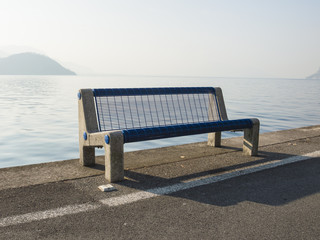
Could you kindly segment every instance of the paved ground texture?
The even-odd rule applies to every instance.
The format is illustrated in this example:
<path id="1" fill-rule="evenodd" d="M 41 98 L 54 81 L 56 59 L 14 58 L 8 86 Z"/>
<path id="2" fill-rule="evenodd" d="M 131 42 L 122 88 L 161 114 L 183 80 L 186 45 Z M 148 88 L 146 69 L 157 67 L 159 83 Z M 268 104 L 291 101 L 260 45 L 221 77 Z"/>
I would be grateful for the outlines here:
<path id="1" fill-rule="evenodd" d="M 199 143 L 151 150 L 139 151 L 125 154 L 126 180 L 113 185 L 117 190 L 110 192 L 101 192 L 97 187 L 107 183 L 103 176 L 104 170 L 102 157 L 97 158 L 97 165 L 91 168 L 79 166 L 78 160 L 73 160 L 20 167 L 0 169 L 0 239 L 320 239 L 320 126 L 302 128 L 262 134 L 260 140 L 259 156 L 253 157 L 243 156 L 241 150 L 241 138 L 224 139 L 222 148 L 207 147 L 205 143 Z"/>

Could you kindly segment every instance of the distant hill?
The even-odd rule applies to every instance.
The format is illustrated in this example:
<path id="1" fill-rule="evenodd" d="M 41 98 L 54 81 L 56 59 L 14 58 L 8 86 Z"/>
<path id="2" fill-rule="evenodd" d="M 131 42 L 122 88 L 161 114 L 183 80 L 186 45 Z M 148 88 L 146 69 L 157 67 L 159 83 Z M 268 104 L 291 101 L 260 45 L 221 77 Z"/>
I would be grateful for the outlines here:
<path id="1" fill-rule="evenodd" d="M 57 62 L 50 58 L 46 56 L 34 53 L 19 53 L 21 54 L 16 54 L 9 56 L 5 58 L 0 58 L 0 75 L 76 75 L 76 73 L 65 68 Z"/>
<path id="2" fill-rule="evenodd" d="M 315 74 L 311 74 L 313 75 L 307 77 L 307 79 L 320 79 L 320 67 L 319 69 Z"/>

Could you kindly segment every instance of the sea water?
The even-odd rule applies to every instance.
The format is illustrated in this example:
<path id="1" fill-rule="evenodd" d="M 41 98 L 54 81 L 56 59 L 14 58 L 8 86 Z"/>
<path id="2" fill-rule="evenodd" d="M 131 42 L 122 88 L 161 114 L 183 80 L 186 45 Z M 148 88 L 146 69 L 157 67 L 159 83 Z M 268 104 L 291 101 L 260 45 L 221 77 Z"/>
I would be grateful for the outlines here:
<path id="1" fill-rule="evenodd" d="M 259 118 L 261 123 L 261 132 L 267 132 L 320 124 L 320 80 L 294 79 L 261 79 L 202 77 L 139 76 L 0 76 L 0 168 L 77 158 L 79 157 L 78 140 L 78 124 L 77 93 L 80 88 L 104 88 L 157 87 L 222 87 L 229 119 L 248 118 Z M 174 145 L 193 142 L 206 141 L 207 134 L 197 135 L 134 143 L 125 144 L 125 151 L 130 151 Z M 224 133 L 223 137 L 241 136 L 241 133 Z M 96 154 L 103 154 L 102 149 Z"/>

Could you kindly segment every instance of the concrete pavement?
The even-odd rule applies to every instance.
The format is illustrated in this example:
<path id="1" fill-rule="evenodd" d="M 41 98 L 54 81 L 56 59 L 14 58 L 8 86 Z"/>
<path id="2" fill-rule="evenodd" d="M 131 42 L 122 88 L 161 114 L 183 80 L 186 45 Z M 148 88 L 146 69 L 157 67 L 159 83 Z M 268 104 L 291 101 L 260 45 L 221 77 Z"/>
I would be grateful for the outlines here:
<path id="1" fill-rule="evenodd" d="M 190 144 L 165 148 L 125 153 L 126 180 L 113 185 L 118 189 L 112 192 L 100 192 L 98 186 L 106 183 L 102 158 L 97 159 L 100 164 L 93 168 L 82 167 L 74 160 L 12 168 L 0 169 L 0 239 L 318 239 L 320 232 L 319 222 L 320 216 L 320 126 L 302 128 L 262 134 L 260 138 L 259 156 L 253 157 L 241 155 L 241 138 L 223 139 L 223 148 L 212 148 L 203 143 Z"/>

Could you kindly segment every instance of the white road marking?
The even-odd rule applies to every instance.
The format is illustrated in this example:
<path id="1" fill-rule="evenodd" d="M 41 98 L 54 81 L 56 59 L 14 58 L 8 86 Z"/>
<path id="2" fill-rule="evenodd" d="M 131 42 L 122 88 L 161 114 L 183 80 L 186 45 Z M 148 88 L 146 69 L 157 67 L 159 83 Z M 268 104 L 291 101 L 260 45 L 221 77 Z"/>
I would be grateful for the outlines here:
<path id="1" fill-rule="evenodd" d="M 118 206 L 135 202 L 141 200 L 151 198 L 162 195 L 165 195 L 176 192 L 192 188 L 210 184 L 222 181 L 236 177 L 264 170 L 273 168 L 292 163 L 305 160 L 316 157 L 320 157 L 320 151 L 316 151 L 314 152 L 299 156 L 295 156 L 280 160 L 276 160 L 271 163 L 266 163 L 255 167 L 251 167 L 245 168 L 241 170 L 236 170 L 228 173 L 224 173 L 210 177 L 205 178 L 188 182 L 184 182 L 164 187 L 151 189 L 145 191 L 141 191 L 117 197 L 109 198 L 101 200 L 99 201 L 103 204 L 111 207 Z"/>
<path id="2" fill-rule="evenodd" d="M 64 207 L 48 210 L 43 211 L 35 212 L 19 215 L 12 216 L 0 219 L 0 227 L 4 227 L 7 226 L 20 224 L 24 223 L 28 223 L 34 221 L 42 220 L 59 217 L 61 216 L 73 214 L 92 210 L 96 209 L 101 206 L 100 204 L 86 203 L 85 204 L 71 205 Z"/>
<path id="3" fill-rule="evenodd" d="M 145 191 L 141 191 L 116 197 L 108 198 L 100 200 L 100 203 L 90 203 L 75 205 L 70 205 L 65 207 L 42 211 L 7 217 L 0 219 L 0 227 L 4 227 L 14 225 L 53 218 L 94 210 L 105 205 L 112 207 L 128 204 L 142 200 L 151 198 L 193 188 L 210 184 L 241 176 L 260 171 L 277 167 L 292 163 L 306 160 L 317 157 L 320 157 L 320 151 L 317 151 L 299 156 L 295 156 L 262 164 L 258 166 L 245 168 L 238 170 L 192 181 L 180 183 L 164 187 L 151 189 Z"/>

